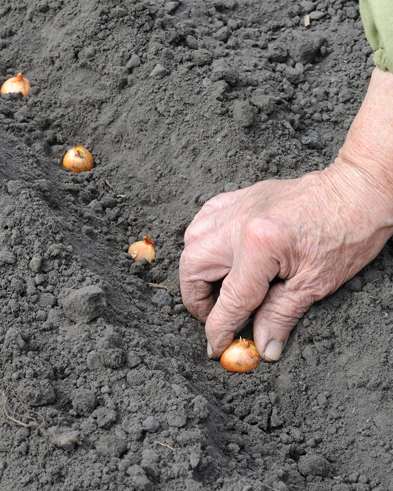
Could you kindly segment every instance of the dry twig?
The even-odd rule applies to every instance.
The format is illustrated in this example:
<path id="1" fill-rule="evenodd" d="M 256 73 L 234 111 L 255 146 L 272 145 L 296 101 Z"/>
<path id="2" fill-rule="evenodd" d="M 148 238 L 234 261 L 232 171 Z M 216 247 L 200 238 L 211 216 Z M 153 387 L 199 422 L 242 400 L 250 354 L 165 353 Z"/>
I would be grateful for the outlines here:
<path id="1" fill-rule="evenodd" d="M 3 411 L 6 417 L 11 421 L 21 426 L 29 428 L 36 427 L 38 424 L 36 419 L 31 415 L 33 414 L 38 415 L 44 423 L 44 418 L 37 412 L 27 407 L 23 401 L 19 398 L 17 394 L 13 394 L 18 400 L 26 412 L 26 413 L 31 420 L 28 424 L 21 421 L 15 417 L 11 414 L 7 405 L 7 397 L 6 392 L 2 389 L 2 405 Z"/>
<path id="2" fill-rule="evenodd" d="M 158 442 L 160 441 L 155 441 L 154 443 L 158 444 L 164 447 L 171 449 L 173 451 L 174 451 L 176 450 L 172 447 L 164 443 Z"/>
<path id="3" fill-rule="evenodd" d="M 167 291 L 173 296 L 175 296 L 174 293 L 171 292 L 167 286 L 161 284 L 151 283 L 147 283 L 147 285 L 153 288 L 157 288 L 166 290 Z"/>

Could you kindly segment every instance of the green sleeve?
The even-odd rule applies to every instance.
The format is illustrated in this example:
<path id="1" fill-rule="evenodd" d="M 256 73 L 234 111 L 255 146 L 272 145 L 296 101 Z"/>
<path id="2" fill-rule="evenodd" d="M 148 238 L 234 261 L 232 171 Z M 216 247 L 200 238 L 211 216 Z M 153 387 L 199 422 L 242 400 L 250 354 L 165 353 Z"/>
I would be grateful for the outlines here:
<path id="1" fill-rule="evenodd" d="M 366 35 L 367 38 L 374 52 L 374 62 L 377 67 L 385 71 L 389 71 L 393 73 L 393 0 L 360 0 L 360 11 Z"/>

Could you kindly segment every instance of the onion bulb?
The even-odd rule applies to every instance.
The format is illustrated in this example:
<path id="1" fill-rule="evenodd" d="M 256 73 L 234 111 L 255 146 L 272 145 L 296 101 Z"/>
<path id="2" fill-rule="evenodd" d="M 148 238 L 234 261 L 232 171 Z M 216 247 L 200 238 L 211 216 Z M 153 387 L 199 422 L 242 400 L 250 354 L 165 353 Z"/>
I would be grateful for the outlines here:
<path id="1" fill-rule="evenodd" d="M 151 240 L 149 236 L 144 236 L 143 238 L 144 240 L 133 243 L 129 248 L 128 252 L 135 261 L 137 261 L 142 258 L 147 259 L 150 264 L 154 258 L 155 260 L 155 255 L 154 244 Z"/>
<path id="2" fill-rule="evenodd" d="M 93 158 L 92 154 L 86 149 L 79 145 L 69 150 L 68 150 L 63 160 L 63 166 L 68 169 L 72 172 L 79 173 L 89 171 L 94 167 Z"/>
<path id="3" fill-rule="evenodd" d="M 260 362 L 260 356 L 254 342 L 251 340 L 241 338 L 233 341 L 231 344 L 223 353 L 220 360 L 222 367 L 231 372 L 248 372 L 257 367 Z"/>
<path id="4" fill-rule="evenodd" d="M 18 73 L 16 77 L 11 78 L 5 81 L 1 88 L 1 94 L 14 93 L 22 92 L 23 96 L 28 96 L 28 92 L 30 88 L 29 80 L 23 77 L 22 73 Z"/>

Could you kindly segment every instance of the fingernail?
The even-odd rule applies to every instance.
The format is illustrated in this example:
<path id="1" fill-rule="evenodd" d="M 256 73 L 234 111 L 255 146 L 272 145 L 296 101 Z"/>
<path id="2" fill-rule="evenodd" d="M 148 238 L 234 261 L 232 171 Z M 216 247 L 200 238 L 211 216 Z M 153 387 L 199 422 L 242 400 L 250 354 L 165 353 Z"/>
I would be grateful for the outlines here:
<path id="1" fill-rule="evenodd" d="M 210 360 L 213 356 L 213 350 L 208 340 L 207 345 L 207 355 Z"/>
<path id="2" fill-rule="evenodd" d="M 271 340 L 266 347 L 266 348 L 264 352 L 264 358 L 268 361 L 275 361 L 279 360 L 280 357 L 283 349 L 284 343 Z"/>

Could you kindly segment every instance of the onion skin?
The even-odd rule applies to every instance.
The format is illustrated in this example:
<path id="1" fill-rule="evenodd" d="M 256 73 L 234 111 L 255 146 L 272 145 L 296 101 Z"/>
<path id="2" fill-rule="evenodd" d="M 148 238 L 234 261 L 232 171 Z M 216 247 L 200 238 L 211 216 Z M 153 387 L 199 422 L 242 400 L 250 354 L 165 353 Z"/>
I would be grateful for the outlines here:
<path id="1" fill-rule="evenodd" d="M 63 160 L 63 166 L 68 169 L 72 172 L 79 173 L 89 171 L 94 167 L 93 157 L 91 153 L 86 149 L 79 145 L 75 147 L 68 150 Z"/>
<path id="2" fill-rule="evenodd" d="M 14 93 L 22 92 L 24 97 L 28 96 L 28 92 L 31 88 L 28 79 L 24 78 L 22 74 L 18 73 L 16 77 L 11 78 L 5 81 L 1 88 L 1 94 Z"/>
<path id="3" fill-rule="evenodd" d="M 231 372 L 246 373 L 257 367 L 260 362 L 260 356 L 254 342 L 251 340 L 241 338 L 233 341 L 229 347 L 222 354 L 220 361 L 223 368 Z"/>
<path id="4" fill-rule="evenodd" d="M 137 261 L 142 258 L 147 259 L 151 264 L 153 259 L 155 259 L 155 255 L 154 244 L 151 240 L 149 236 L 144 236 L 143 238 L 144 240 L 133 243 L 129 248 L 128 252 L 135 261 Z"/>

